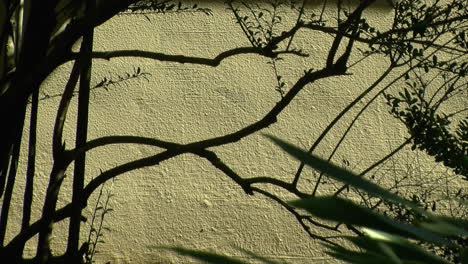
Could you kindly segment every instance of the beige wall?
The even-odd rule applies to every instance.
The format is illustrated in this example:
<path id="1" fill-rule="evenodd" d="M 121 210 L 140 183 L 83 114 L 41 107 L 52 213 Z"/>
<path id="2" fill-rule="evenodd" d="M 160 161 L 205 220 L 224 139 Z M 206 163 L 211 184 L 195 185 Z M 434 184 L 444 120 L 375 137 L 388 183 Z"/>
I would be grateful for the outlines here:
<path id="1" fill-rule="evenodd" d="M 292 215 L 275 203 L 259 195 L 246 196 L 242 189 L 204 160 L 192 155 L 184 155 L 155 166 L 127 173 L 117 178 L 112 187 L 110 205 L 114 210 L 103 223 L 112 230 L 104 233 L 105 243 L 98 246 L 97 263 L 185 263 L 190 261 L 155 248 L 161 246 L 174 245 L 197 249 L 206 249 L 237 256 L 244 256 L 236 247 L 244 248 L 265 256 L 294 263 L 333 263 L 324 253 L 318 242 L 310 239 Z M 138 67 L 152 75 L 143 78 L 131 80 L 92 92 L 89 139 L 107 135 L 140 135 L 182 143 L 204 139 L 235 131 L 261 118 L 280 98 L 275 89 L 274 73 L 268 59 L 255 55 L 242 55 L 226 59 L 217 68 L 205 66 L 140 59 L 121 58 L 108 61 L 96 60 L 93 66 L 93 81 L 97 84 L 104 76 L 115 78 Z M 117 16 L 96 30 L 95 50 L 134 49 L 211 58 L 226 49 L 249 45 L 246 38 L 223 3 L 205 1 L 199 5 L 213 9 L 211 17 L 201 13 L 173 13 L 142 16 Z M 383 72 L 385 65 L 377 59 L 370 59 L 351 69 L 352 75 L 324 80 L 308 86 L 279 117 L 278 122 L 262 132 L 275 135 L 307 148 L 338 112 Z M 390 117 L 384 101 L 380 99 L 364 114 L 333 160 L 341 165 L 343 159 L 349 160 L 351 169 L 359 171 L 376 161 L 401 142 L 406 132 L 400 124 Z M 215 149 L 221 158 L 243 177 L 266 176 L 287 180 L 292 179 L 298 164 L 276 148 L 265 138 L 258 134 L 231 145 Z M 305 69 L 321 67 L 324 63 L 323 53 L 329 48 L 330 38 L 325 34 L 313 34 L 303 31 L 296 38 L 294 44 L 310 54 L 309 58 L 286 56 L 278 64 L 278 69 L 289 87 Z M 124 162 L 154 154 L 157 149 L 136 145 L 108 146 L 89 153 L 88 158 L 87 176 L 89 180 L 103 171 Z M 41 130 L 38 136 L 41 144 L 38 154 L 39 178 L 36 189 L 40 192 L 34 198 L 38 205 L 43 199 L 47 176 L 50 171 L 50 141 L 58 98 L 43 100 L 40 109 Z M 60 93 L 71 65 L 64 65 L 47 81 L 42 90 L 43 95 Z M 351 119 L 346 118 L 322 144 L 317 153 L 323 155 L 328 154 Z M 371 20 L 384 22 L 393 15 L 384 2 L 368 11 Z M 305 170 L 301 190 L 310 191 L 314 173 L 310 170 Z M 64 184 L 60 205 L 69 202 L 70 176 Z M 74 128 L 69 121 L 66 128 L 65 141 L 72 146 Z M 55 232 L 53 243 L 63 250 L 63 232 Z M 295 14 L 289 13 L 284 15 L 286 24 L 295 22 Z M 90 217 L 96 196 L 93 196 L 85 213 Z M 278 190 L 266 187 L 277 192 L 287 200 L 294 197 Z M 319 192 L 323 194 L 334 187 L 326 183 Z M 20 223 L 20 211 L 11 214 L 19 218 L 13 222 Z M 88 228 L 86 224 L 82 236 L 87 238 Z M 76 119 L 72 111 L 68 117 L 71 122 Z M 17 229 L 11 228 L 9 235 L 16 233 Z M 35 214 L 39 216 L 40 208 L 35 207 Z"/>

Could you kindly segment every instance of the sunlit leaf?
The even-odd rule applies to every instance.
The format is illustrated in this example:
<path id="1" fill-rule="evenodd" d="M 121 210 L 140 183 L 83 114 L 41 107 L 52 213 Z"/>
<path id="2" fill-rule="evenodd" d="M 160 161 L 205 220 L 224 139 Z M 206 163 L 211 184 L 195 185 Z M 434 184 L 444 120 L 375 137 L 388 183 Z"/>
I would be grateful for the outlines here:
<path id="1" fill-rule="evenodd" d="M 449 236 L 468 236 L 468 220 L 453 218 L 455 217 L 434 216 L 429 219 L 425 221 L 418 223 L 419 226 L 425 229 L 442 235 Z"/>
<path id="2" fill-rule="evenodd" d="M 340 246 L 337 246 L 326 244 L 324 246 L 330 249 L 326 253 L 335 258 L 341 260 L 351 263 L 356 264 L 396 264 L 387 257 L 382 255 L 369 252 L 358 252 L 350 250 Z"/>
<path id="3" fill-rule="evenodd" d="M 375 184 L 363 178 L 359 177 L 353 173 L 345 169 L 339 167 L 329 162 L 307 152 L 287 142 L 273 136 L 267 135 L 266 136 L 282 149 L 305 164 L 334 179 L 350 185 L 351 186 L 364 191 L 374 196 L 397 203 L 399 203 L 411 208 L 424 215 L 426 214 L 425 211 L 420 208 L 415 204 L 399 196 L 394 194 Z"/>
<path id="4" fill-rule="evenodd" d="M 385 243 L 393 249 L 393 250 L 401 259 L 415 261 L 423 261 L 424 263 L 439 264 L 449 264 L 449 262 L 444 259 L 429 252 L 415 244 L 411 242 L 405 238 L 392 234 L 376 230 L 369 229 L 367 228 L 363 228 L 363 231 L 366 236 L 372 240 L 377 241 L 375 240 Z"/>
<path id="5" fill-rule="evenodd" d="M 346 199 L 333 196 L 324 196 L 322 197 L 314 197 L 295 201 L 290 203 L 296 207 L 301 208 L 306 210 L 315 216 L 320 218 L 338 222 L 342 222 L 347 224 L 385 231 L 407 237 L 439 244 L 452 244 L 449 240 L 435 234 L 422 229 L 415 226 L 399 222 L 391 218 L 379 214 L 367 208 L 358 205 Z"/>

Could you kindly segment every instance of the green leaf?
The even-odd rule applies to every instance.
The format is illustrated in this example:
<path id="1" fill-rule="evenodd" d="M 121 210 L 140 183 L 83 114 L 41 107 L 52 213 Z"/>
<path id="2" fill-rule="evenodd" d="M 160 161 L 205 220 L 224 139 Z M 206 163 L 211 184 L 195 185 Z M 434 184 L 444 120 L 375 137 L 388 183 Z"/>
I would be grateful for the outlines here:
<path id="1" fill-rule="evenodd" d="M 377 244 L 382 251 L 384 255 L 384 256 L 388 257 L 389 260 L 396 264 L 403 264 L 401 259 L 397 256 L 393 249 L 388 245 L 384 243 L 380 242 L 377 242 Z"/>
<path id="2" fill-rule="evenodd" d="M 225 256 L 219 254 L 203 251 L 193 250 L 177 247 L 163 247 L 163 249 L 173 251 L 181 255 L 193 257 L 206 263 L 217 264 L 223 263 L 224 264 L 244 264 L 248 263 L 231 257 Z"/>
<path id="3" fill-rule="evenodd" d="M 405 238 L 386 233 L 373 230 L 365 229 L 364 232 L 368 235 L 359 237 L 351 236 L 345 237 L 345 239 L 351 242 L 360 249 L 359 252 L 349 250 L 342 247 L 323 243 L 326 248 L 330 249 L 333 256 L 342 256 L 340 260 L 346 260 L 352 263 L 366 264 L 369 263 L 398 263 L 425 264 L 429 263 L 434 264 L 448 264 L 447 261 L 429 252 L 415 244 L 412 243 Z M 389 248 L 398 258 L 397 260 L 389 258 L 388 253 Z M 385 243 L 386 249 L 381 245 Z"/>
<path id="4" fill-rule="evenodd" d="M 411 225 L 399 222 L 395 220 L 377 213 L 368 208 L 363 207 L 343 198 L 332 196 L 325 196 L 321 197 L 315 197 L 294 201 L 289 204 L 299 208 L 305 209 L 313 215 L 320 218 L 352 225 L 370 228 L 400 235 L 406 237 L 417 239 L 442 245 L 451 244 L 450 241 L 433 233 Z"/>
<path id="5" fill-rule="evenodd" d="M 462 264 L 468 264 L 468 249 L 464 248 L 463 248 L 460 253 L 460 260 Z"/>
<path id="6" fill-rule="evenodd" d="M 384 243 L 391 247 L 393 251 L 397 254 L 400 259 L 414 261 L 422 261 L 423 263 L 440 264 L 451 264 L 444 259 L 429 252 L 415 244 L 402 237 L 392 234 L 376 230 L 368 229 L 364 228 L 363 231 L 367 238 L 375 241 L 379 241 Z"/>
<path id="7" fill-rule="evenodd" d="M 335 258 L 341 260 L 351 263 L 358 264 L 376 264 L 374 263 L 383 264 L 396 264 L 391 260 L 385 256 L 371 252 L 358 252 L 347 249 L 343 247 L 328 244 L 324 244 L 325 247 L 329 248 L 330 251 L 326 251 L 326 253 Z"/>
<path id="8" fill-rule="evenodd" d="M 334 179 L 350 185 L 351 186 L 364 191 L 374 196 L 397 203 L 402 204 L 417 211 L 419 213 L 426 215 L 426 212 L 413 203 L 399 196 L 394 194 L 375 184 L 367 180 L 360 177 L 349 171 L 339 167 L 329 162 L 307 152 L 293 145 L 273 136 L 267 135 L 266 136 L 282 149 L 305 164 L 325 174 Z"/>
<path id="9" fill-rule="evenodd" d="M 352 243 L 361 249 L 360 251 L 366 251 L 369 253 L 377 254 L 381 250 L 377 244 L 371 238 L 364 236 L 345 236 L 344 238 Z"/>
<path id="10" fill-rule="evenodd" d="M 440 234 L 446 236 L 468 236 L 468 220 L 451 217 L 441 216 L 431 216 L 428 220 L 418 223 L 419 226 L 423 228 L 432 232 Z"/>

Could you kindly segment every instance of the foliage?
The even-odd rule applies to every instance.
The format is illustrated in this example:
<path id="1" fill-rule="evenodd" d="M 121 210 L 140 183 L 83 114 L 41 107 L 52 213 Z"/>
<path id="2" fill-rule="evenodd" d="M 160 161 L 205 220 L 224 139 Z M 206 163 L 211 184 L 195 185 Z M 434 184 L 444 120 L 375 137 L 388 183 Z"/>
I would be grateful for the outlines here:
<path id="1" fill-rule="evenodd" d="M 468 154 L 468 119 L 460 120 L 455 133 L 451 132 L 450 126 L 451 122 L 447 115 L 435 113 L 439 105 L 431 106 L 423 97 L 426 89 L 413 82 L 408 82 L 409 89 L 405 88 L 404 93 L 400 92 L 398 96 L 387 95 L 386 97 L 391 108 L 392 114 L 404 123 L 413 137 L 413 149 L 418 149 L 426 151 L 429 155 L 433 156 L 437 162 L 442 162 L 446 166 L 454 169 L 456 173 L 467 177 L 468 173 L 468 161 L 466 158 Z M 449 96 L 455 90 L 454 85 L 450 85 L 445 96 Z M 405 104 L 403 107 L 401 103 Z"/>
<path id="2" fill-rule="evenodd" d="M 145 15 L 157 13 L 180 12 L 202 12 L 208 15 L 212 14 L 210 8 L 204 8 L 200 7 L 196 4 L 189 6 L 185 5 L 181 2 L 176 2 L 168 0 L 156 1 L 158 0 L 148 0 L 146 1 L 136 1 L 128 6 L 122 14 L 126 15 L 131 14 L 136 14 Z"/>
<path id="3" fill-rule="evenodd" d="M 376 213 L 370 209 L 357 205 L 351 201 L 334 196 L 316 197 L 296 201 L 291 204 L 295 206 L 306 210 L 312 214 L 325 219 L 361 227 L 364 236 L 355 237 L 351 236 L 345 238 L 357 247 L 362 251 L 354 251 L 340 245 L 325 245 L 329 249 L 328 254 L 350 263 L 361 264 L 378 262 L 389 263 L 467 263 L 468 255 L 462 241 L 468 237 L 468 221 L 464 219 L 459 219 L 434 215 L 424 210 L 414 203 L 383 190 L 378 186 L 347 171 L 339 169 L 335 166 L 309 154 L 292 145 L 278 139 L 271 138 L 286 152 L 310 166 L 325 173 L 330 177 L 338 179 L 342 182 L 390 202 L 416 211 L 421 217 L 415 218 L 409 225 L 389 217 Z M 428 251 L 423 247 L 419 246 L 415 241 L 423 242 L 433 248 L 438 246 L 451 251 L 450 257 L 458 262 L 450 262 Z"/>
<path id="4" fill-rule="evenodd" d="M 450 129 L 451 121 L 450 115 L 439 112 L 441 105 L 450 101 L 450 98 L 457 94 L 466 94 L 466 82 L 462 81 L 466 75 L 468 68 L 468 64 L 463 55 L 468 52 L 468 48 L 464 30 L 456 27 L 451 29 L 455 52 L 442 58 L 432 52 L 428 55 L 426 60 L 418 59 L 425 56 L 428 50 L 423 49 L 408 43 L 404 43 L 398 49 L 403 56 L 412 56 L 421 62 L 413 71 L 405 76 L 406 88 L 396 96 L 387 93 L 386 98 L 391 108 L 391 113 L 405 124 L 413 138 L 413 149 L 420 149 L 425 151 L 430 155 L 434 157 L 437 162 L 442 162 L 446 166 L 452 168 L 457 173 L 467 177 L 468 163 L 466 157 L 468 153 L 467 136 L 468 132 L 467 119 L 460 120 L 455 133 Z M 427 27 L 431 23 L 440 23 L 444 16 L 438 16 L 448 10 L 438 9 L 436 5 L 429 5 L 424 1 L 414 1 L 410 3 L 403 3 L 399 5 L 401 25 L 413 24 L 414 29 L 412 33 L 413 37 L 422 36 L 432 36 L 439 39 L 442 30 L 455 26 L 452 22 L 447 23 L 442 29 Z M 450 6 L 455 13 L 466 12 L 466 6 L 460 3 L 452 2 Z"/>
<path id="5" fill-rule="evenodd" d="M 108 227 L 104 226 L 104 221 L 106 216 L 114 210 L 109 206 L 110 198 L 115 195 L 111 194 L 112 185 L 107 189 L 105 194 L 103 193 L 104 191 L 105 184 L 103 184 L 98 195 L 91 220 L 89 233 L 87 241 L 83 244 L 82 248 L 86 249 L 84 255 L 84 263 L 89 264 L 94 263 L 94 257 L 97 252 L 97 246 L 101 243 L 106 243 L 103 239 L 104 231 L 110 232 L 112 230 Z M 101 201 L 102 195 L 106 195 L 103 202 Z M 94 224 L 96 220 L 98 223 Z"/>
<path id="6" fill-rule="evenodd" d="M 229 0 L 224 3 L 249 44 L 225 50 L 212 58 L 206 58 L 139 50 L 94 51 L 94 29 L 116 15 L 145 15 L 151 24 L 150 14 L 162 14 L 170 12 L 201 12 L 204 16 L 213 14 L 210 9 L 168 0 L 91 0 L 73 1 L 67 0 L 21 1 L 7 0 L 0 2 L 0 119 L 3 135 L 0 145 L 0 195 L 2 202 L 0 221 L 0 256 L 15 263 L 79 263 L 94 250 L 97 240 L 83 241 L 79 234 L 82 227 L 82 213 L 92 195 L 100 186 L 124 173 L 148 166 L 156 166 L 162 162 L 186 154 L 197 156 L 207 161 L 250 195 L 261 195 L 280 205 L 293 215 L 309 237 L 329 244 L 331 249 L 338 253 L 348 252 L 319 231 L 312 231 L 311 226 L 340 232 L 340 226 L 331 226 L 318 221 L 313 215 L 305 214 L 267 187 L 272 185 L 301 199 L 324 199 L 328 202 L 350 205 L 343 198 L 316 198 L 317 190 L 323 186 L 325 172 L 336 176 L 335 197 L 349 189 L 361 191 L 395 206 L 404 206 L 435 222 L 418 227 L 396 222 L 360 206 L 354 209 L 386 225 L 368 226 L 397 234 L 401 237 L 370 230 L 371 239 L 377 239 L 379 235 L 408 250 L 420 250 L 407 243 L 405 237 L 422 240 L 428 243 L 444 244 L 446 233 L 436 234 L 442 223 L 445 231 L 461 230 L 457 222 L 444 218 L 428 216 L 427 212 L 396 194 L 362 179 L 410 143 L 466 177 L 467 121 L 459 117 L 466 109 L 444 114 L 444 106 L 467 93 L 466 72 L 466 30 L 468 14 L 465 0 L 438 1 L 402 0 L 395 5 L 391 24 L 386 29 L 367 19 L 366 12 L 377 0 L 364 0 L 347 8 L 341 0 L 334 3 L 323 1 L 319 8 L 310 10 L 304 2 L 273 0 L 255 3 Z M 115 135 L 87 139 L 90 91 L 95 88 L 103 88 L 134 78 L 147 78 L 151 75 L 137 66 L 132 73 L 106 78 L 93 86 L 91 80 L 93 60 L 133 57 L 165 62 L 186 63 L 216 68 L 227 58 L 239 55 L 255 55 L 265 57 L 272 67 L 275 86 L 271 90 L 280 94 L 279 101 L 260 118 L 235 131 L 188 143 L 169 142 L 152 137 Z M 318 147 L 338 123 L 352 119 L 326 159 L 301 155 L 301 164 L 289 180 L 253 175 L 240 175 L 218 155 L 219 148 L 229 145 L 256 134 L 279 121 L 279 116 L 302 91 L 323 80 L 343 77 L 353 73 L 356 65 L 363 65 L 370 56 L 381 60 L 387 67 L 376 79 L 338 113 L 313 141 L 307 153 L 316 153 Z M 342 167 L 328 166 L 350 131 L 367 108 L 385 93 L 392 115 L 401 120 L 410 132 L 410 137 L 384 157 L 375 161 L 355 177 Z M 73 63 L 67 83 L 60 94 L 60 104 L 56 110 L 52 136 L 52 159 L 47 161 L 52 167 L 49 176 L 40 219 L 31 222 L 32 198 L 35 194 L 37 133 L 39 105 L 41 85 L 58 67 L 67 62 Z M 136 159 L 101 172 L 89 182 L 85 182 L 86 153 L 112 144 L 136 144 L 156 147 L 163 150 L 146 157 Z M 22 214 L 21 230 L 9 241 L 5 241 L 13 194 L 23 195 Z M 70 220 L 66 253 L 54 256 L 50 241 L 55 222 Z M 313 58 L 316 69 L 301 69 L 302 74 L 295 79 L 282 75 L 280 64 L 290 57 Z M 63 132 L 71 100 L 76 94 L 78 98 L 75 145 L 64 145 Z M 326 51 L 316 55 L 297 39 L 300 32 L 330 35 L 330 42 L 324 46 Z M 72 174 L 72 198 L 66 206 L 58 209 L 58 199 L 66 172 Z M 305 192 L 298 183 L 305 178 L 302 172 L 306 163 L 314 168 L 318 176 Z M 22 258 L 25 246 L 37 234 L 37 255 L 31 259 Z M 27 143 L 27 171 L 18 171 L 21 145 Z M 367 247 L 377 258 L 391 251 L 392 243 L 382 242 L 384 250 Z M 15 193 L 15 182 L 23 175 L 26 180 L 21 193 Z M 291 25 L 285 23 L 285 15 L 297 15 L 297 21 Z M 333 213 L 322 209 L 320 217 L 329 217 Z M 73 45 L 81 39 L 80 50 L 74 52 Z M 27 142 L 23 142 L 22 131 L 29 131 Z M 455 129 L 449 125 L 457 118 L 461 119 Z M 367 242 L 350 238 L 351 242 L 358 244 Z M 354 218 L 348 218 L 349 224 L 357 224 Z M 354 117 L 348 118 L 355 109 L 359 111 Z M 351 230 L 359 234 L 359 230 L 348 225 Z M 66 171 L 73 164 L 74 172 Z M 406 90 L 399 89 L 403 85 L 409 86 Z M 341 215 L 335 215 L 335 220 L 340 220 Z"/>
<path id="7" fill-rule="evenodd" d="M 359 249 L 357 251 L 340 244 L 323 244 L 328 249 L 327 253 L 337 259 L 354 264 L 380 263 L 391 264 L 398 264 L 409 263 L 413 264 L 434 263 L 446 264 L 453 263 L 468 263 L 468 254 L 466 246 L 462 241 L 466 241 L 468 234 L 468 221 L 449 217 L 437 216 L 424 210 L 414 203 L 387 191 L 375 184 L 335 165 L 308 153 L 293 145 L 274 137 L 270 137 L 275 143 L 292 156 L 312 167 L 324 173 L 329 177 L 336 179 L 346 184 L 387 201 L 417 211 L 422 217 L 414 220 L 411 224 L 401 222 L 393 218 L 377 213 L 369 208 L 363 207 L 350 200 L 341 198 L 337 196 L 320 196 L 307 198 L 291 202 L 293 206 L 303 209 L 315 216 L 324 219 L 357 227 L 363 232 L 361 236 L 345 236 L 346 240 Z M 176 248 L 169 248 L 180 254 L 191 256 L 206 263 L 246 263 L 241 261 L 213 253 Z M 451 262 L 426 250 L 430 248 L 440 247 L 450 251 Z M 418 245 L 417 241 L 424 243 L 424 247 Z M 275 263 L 269 260 L 264 263 Z M 258 260 L 260 257 L 253 256 Z"/>

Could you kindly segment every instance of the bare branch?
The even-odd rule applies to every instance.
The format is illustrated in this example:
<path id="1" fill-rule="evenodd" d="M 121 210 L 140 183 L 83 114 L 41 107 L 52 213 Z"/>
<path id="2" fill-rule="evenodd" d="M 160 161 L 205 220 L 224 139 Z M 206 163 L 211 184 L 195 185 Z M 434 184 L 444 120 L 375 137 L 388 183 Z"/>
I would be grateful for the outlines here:
<path id="1" fill-rule="evenodd" d="M 287 31 L 283 32 L 280 36 L 274 37 L 271 40 L 265 47 L 240 47 L 227 50 L 219 54 L 213 59 L 198 57 L 194 57 L 182 55 L 170 55 L 162 53 L 138 50 L 127 50 L 103 51 L 96 51 L 91 54 L 93 58 L 109 60 L 116 57 L 136 57 L 152 59 L 160 61 L 184 63 L 197 64 L 216 67 L 224 60 L 233 56 L 245 54 L 255 54 L 271 58 L 275 58 L 279 55 L 284 54 L 290 54 L 308 58 L 308 55 L 298 50 L 284 50 L 276 51 L 278 44 L 282 41 L 295 35 L 302 26 L 302 23 L 297 23 L 294 27 Z M 79 54 L 77 53 L 70 53 L 68 60 L 78 58 Z"/>
<path id="2" fill-rule="evenodd" d="M 255 187 L 252 187 L 253 191 L 261 194 L 269 198 L 282 206 L 296 218 L 303 229 L 312 239 L 316 239 L 333 245 L 339 245 L 327 238 L 311 232 L 310 227 L 305 224 L 304 221 L 305 220 L 319 227 L 335 231 L 338 230 L 334 227 L 324 225 L 311 219 L 310 217 L 301 215 L 292 207 L 275 195 L 271 193 Z"/>
<path id="3" fill-rule="evenodd" d="M 256 54 L 273 58 L 281 54 L 291 54 L 305 57 L 308 55 L 297 51 L 273 51 L 269 52 L 265 49 L 253 47 L 242 47 L 238 48 L 235 48 L 221 53 L 212 59 L 197 57 L 193 57 L 182 55 L 168 55 L 162 53 L 138 50 L 120 50 L 104 52 L 93 52 L 92 57 L 107 60 L 118 57 L 137 57 L 157 60 L 160 61 L 185 63 L 205 65 L 214 67 L 219 65 L 223 60 L 233 56 L 244 54 Z M 78 57 L 78 53 L 72 53 L 71 58 L 74 59 Z"/>

